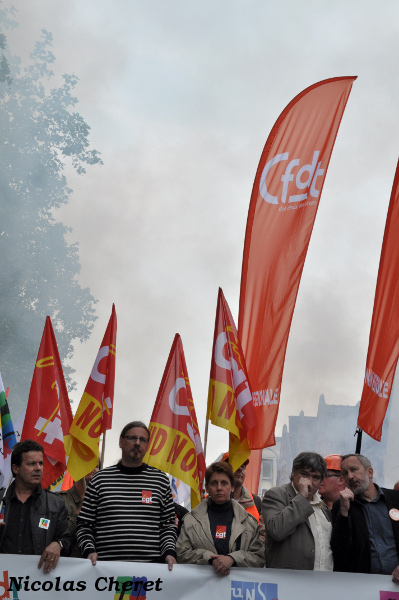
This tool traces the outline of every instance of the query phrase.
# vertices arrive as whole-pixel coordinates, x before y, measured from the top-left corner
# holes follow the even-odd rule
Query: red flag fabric
[[[290,327],[304,262],[327,170],[337,133],[353,82],[357,77],[343,77],[322,81],[306,89],[290,102],[275,123],[264,148],[255,178],[249,210],[243,256],[238,330],[245,356],[257,417],[257,425],[249,433],[250,448],[263,448],[275,444],[274,432],[279,406],[283,368]]]
[[[249,463],[246,468],[245,483],[245,487],[253,494],[259,494],[259,487],[260,475],[262,460],[262,450],[252,450]]]
[[[112,427],[115,373],[117,321],[115,308],[113,304],[112,313],[100,348],[85,389],[70,429],[71,439],[71,448],[68,463],[68,471],[76,482],[94,469],[98,465],[100,435]]]
[[[202,445],[188,375],[181,338],[177,333],[173,342],[156,400],[149,427],[151,432],[149,447],[144,459],[146,463],[174,476],[188,485],[191,489],[191,507],[193,508],[201,501],[200,494],[200,489],[205,473],[205,463]]]
[[[256,425],[256,417],[242,349],[239,341],[235,324],[222,290],[219,287],[211,365],[207,412],[207,416],[214,425],[227,429],[230,433],[229,460],[234,472],[248,459],[251,453],[246,436],[249,430]]]
[[[32,379],[25,420],[20,440],[33,439],[40,443],[44,449],[44,467],[41,485],[45,489],[66,470],[66,449],[68,445],[69,428],[72,422],[72,414],[57,345],[50,317],[47,316],[43,334]]]
[[[374,439],[380,441],[383,423],[388,405],[399,354],[399,247],[398,243],[399,233],[399,163],[398,161],[388,211],[381,254],[369,340],[364,383],[358,418],[358,426]]]
[[[71,489],[74,483],[73,479],[67,470],[66,472],[65,470],[64,477],[61,487],[61,491],[65,491]]]

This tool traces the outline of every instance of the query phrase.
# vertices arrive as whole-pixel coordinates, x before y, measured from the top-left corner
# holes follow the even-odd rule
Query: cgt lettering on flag
[[[228,384],[210,379],[209,394],[210,402],[217,417],[217,419],[222,421],[225,429],[232,431],[237,435],[239,435],[238,417],[236,409],[234,391]]]
[[[246,415],[243,411],[245,406],[251,402],[251,394],[247,375],[244,360],[236,333],[236,329],[226,301],[225,304],[225,310],[232,324],[227,326],[217,337],[214,346],[214,358],[216,366],[225,371],[223,374],[227,381],[232,383],[232,387],[227,385],[226,393],[220,407],[218,416],[222,416],[222,414],[226,409],[228,421],[233,413],[235,418],[237,429],[242,429],[242,422],[245,422]],[[220,385],[220,381],[215,381],[211,379],[211,386],[224,388],[224,384]],[[226,427],[231,431],[230,427]]]
[[[20,440],[35,439],[44,447],[43,466],[43,473],[41,485],[44,489],[50,486],[66,471],[66,457],[70,446],[69,430],[72,420],[72,414],[55,336],[50,317],[47,316],[34,370],[32,380],[25,419]]]
[[[76,482],[94,469],[98,462],[100,435],[112,426],[116,352],[116,344],[117,322],[115,306],[113,305],[110,319],[84,391],[70,429],[72,445],[68,463],[68,471]]]
[[[148,449],[143,461],[181,480],[191,488],[191,508],[200,503],[200,484],[205,474],[205,462],[189,379],[180,335],[176,333],[168,358],[157,396],[149,427],[151,434]]]
[[[219,287],[215,324],[207,407],[207,418],[215,425],[229,431],[229,461],[234,472],[250,457],[250,450],[247,439],[247,434],[257,423],[245,361],[238,334],[230,309],[221,288]]]
[[[263,583],[231,580],[231,600],[278,600],[278,586],[274,583]]]

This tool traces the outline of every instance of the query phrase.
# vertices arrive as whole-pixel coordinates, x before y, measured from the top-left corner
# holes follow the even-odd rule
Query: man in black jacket
[[[15,478],[4,497],[4,489],[0,491],[0,500],[3,504],[0,531],[0,553],[30,555],[40,555],[38,567],[44,566],[44,573],[56,568],[60,555],[68,555],[71,547],[71,537],[68,529],[67,518],[67,511],[63,500],[54,494],[42,489],[40,484],[43,472],[43,447],[35,441],[29,439],[18,443],[14,446],[11,457],[11,467]]]
[[[367,573],[392,574],[392,582],[399,583],[399,491],[381,488],[372,481],[373,470],[369,459],[359,454],[347,454],[341,458],[341,471],[345,481],[346,487],[340,494],[340,499],[333,504],[333,520],[334,524],[331,542],[334,560],[334,570],[341,571]]]

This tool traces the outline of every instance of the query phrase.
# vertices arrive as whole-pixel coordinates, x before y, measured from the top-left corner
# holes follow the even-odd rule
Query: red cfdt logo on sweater
[[[152,492],[147,490],[142,490],[142,503],[148,504],[152,504]]]
[[[215,537],[219,539],[226,539],[226,526],[222,526],[218,525],[220,526],[216,526],[216,533]]]

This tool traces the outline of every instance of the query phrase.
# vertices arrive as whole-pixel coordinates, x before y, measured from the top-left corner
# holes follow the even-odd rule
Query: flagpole
[[[2,499],[0,503],[0,514],[1,514],[4,502],[4,499],[9,488],[11,484],[12,480],[14,476],[15,475],[11,474],[7,485],[4,492]]]
[[[105,450],[106,432],[107,431],[104,431],[102,439],[102,446],[100,462],[100,467],[98,468],[103,469]]]
[[[362,436],[363,430],[359,427],[357,427],[354,435],[357,436],[356,444],[356,448],[355,453],[360,455],[361,451]]]
[[[205,465],[206,463],[206,455],[207,441],[208,435],[209,419],[207,415],[206,420],[204,438],[204,450],[203,448],[204,457]]]

